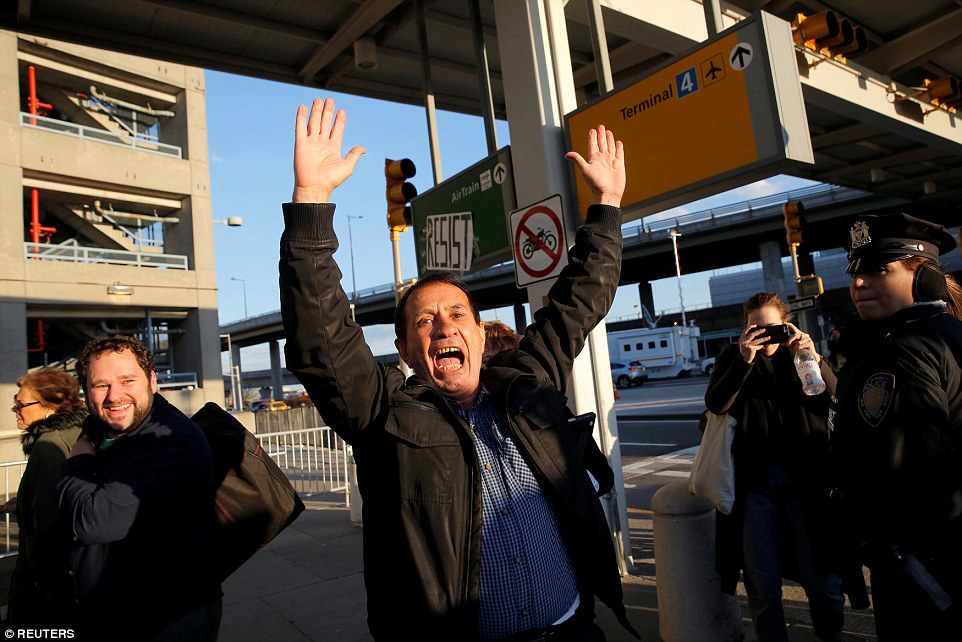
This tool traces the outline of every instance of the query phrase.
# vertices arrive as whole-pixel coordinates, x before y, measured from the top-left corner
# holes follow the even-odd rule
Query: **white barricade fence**
[[[27,461],[22,459],[21,461],[5,462],[0,463],[0,479],[3,503],[5,504],[16,496]],[[16,555],[18,550],[18,525],[9,512],[4,512],[3,517],[3,547],[0,551],[0,558]]]
[[[343,493],[343,500],[346,506],[350,506],[350,479],[351,453],[345,442],[325,424],[313,406],[302,406],[279,411],[255,413],[256,435],[265,451],[275,460],[301,495],[308,497],[321,493]]]
[[[256,434],[262,447],[284,472],[300,495],[308,497],[323,493],[343,494],[343,500],[346,506],[350,506],[349,466],[350,462],[349,452],[344,441],[327,426],[320,427]]]

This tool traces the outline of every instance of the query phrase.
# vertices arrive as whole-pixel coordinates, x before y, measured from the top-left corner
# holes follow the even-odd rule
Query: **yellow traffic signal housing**
[[[934,80],[925,80],[925,91],[930,101],[937,105],[944,105],[951,108],[959,107],[962,103],[962,84],[959,79],[953,76],[947,76]]]
[[[798,46],[805,46],[817,50],[824,50],[833,56],[852,56],[865,52],[868,48],[868,41],[863,29],[846,18],[838,15],[833,11],[828,10],[809,16],[799,12],[792,24],[793,39]]]
[[[789,201],[783,205],[784,225],[785,225],[787,242],[790,246],[794,245],[798,245],[803,242],[802,233],[802,221],[801,217],[804,211],[804,207],[801,202],[793,201]]]
[[[399,160],[385,159],[386,194],[387,206],[387,219],[389,230],[403,232],[411,222],[410,208],[408,204],[418,193],[415,186],[405,180],[416,175],[416,165],[409,159],[403,159]]]
[[[800,276],[798,282],[798,291],[800,296],[810,296],[817,297],[824,294],[824,286],[821,277],[813,275]]]

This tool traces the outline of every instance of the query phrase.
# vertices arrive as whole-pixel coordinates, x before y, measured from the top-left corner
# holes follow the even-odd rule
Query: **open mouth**
[[[130,403],[114,406],[105,407],[105,410],[110,413],[120,413],[125,411],[131,407]]]
[[[442,372],[458,370],[463,367],[465,355],[461,349],[453,346],[439,349],[434,356],[434,362],[437,369]]]

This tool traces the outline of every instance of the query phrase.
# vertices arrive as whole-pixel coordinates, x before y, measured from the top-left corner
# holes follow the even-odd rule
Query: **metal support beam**
[[[423,94],[434,182],[436,186],[443,181],[443,172],[439,146],[437,121],[431,71],[431,65],[424,7],[424,0],[415,0],[417,19],[418,35],[422,69]]]
[[[472,34],[473,38],[479,85],[488,154],[492,154],[498,150],[498,144],[490,75],[486,50],[483,27],[480,10],[479,0],[471,0]]]
[[[599,89],[599,95],[604,96],[613,91],[613,82],[603,17],[599,0],[584,0],[587,4],[588,21],[591,34],[591,40]]]

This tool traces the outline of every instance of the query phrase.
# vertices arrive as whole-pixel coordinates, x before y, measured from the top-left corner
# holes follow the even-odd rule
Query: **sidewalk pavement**
[[[371,640],[366,623],[365,592],[362,573],[362,530],[351,524],[350,509],[334,502],[307,500],[308,508],[292,525],[230,577],[224,585],[224,607],[220,642],[366,641]],[[622,580],[630,620],[646,642],[660,641],[650,510],[634,508],[628,511],[635,571]],[[804,594],[797,586],[786,586],[784,601],[790,642],[815,642]],[[871,611],[854,612],[846,609],[845,641],[876,641]],[[606,606],[599,602],[597,606],[598,622],[604,629],[609,642],[629,642],[635,639],[622,629]],[[745,630],[745,642],[756,641],[743,592],[739,598]],[[637,480],[637,474],[655,473],[633,471],[626,470],[626,480]],[[654,463],[650,469],[665,471]]]

